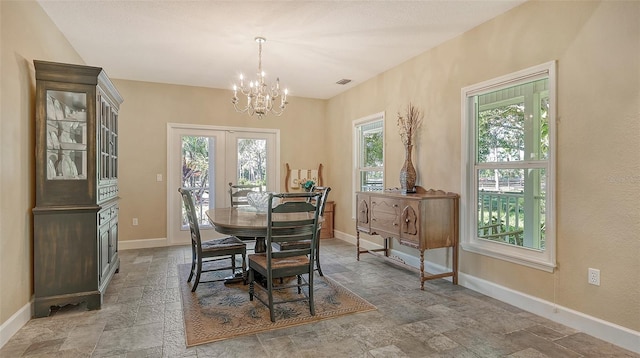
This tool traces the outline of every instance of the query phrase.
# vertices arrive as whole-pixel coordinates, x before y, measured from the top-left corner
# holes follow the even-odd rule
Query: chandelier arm
[[[280,116],[282,115],[284,111],[284,107],[279,106],[280,110],[274,109],[273,109],[269,112],[276,116]]]
[[[236,111],[242,113],[247,112],[249,108],[247,107],[246,107],[243,109],[239,108],[237,104],[237,100],[236,102],[233,102],[234,107]]]

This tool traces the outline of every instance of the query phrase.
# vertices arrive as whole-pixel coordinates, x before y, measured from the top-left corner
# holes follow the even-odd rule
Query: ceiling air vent
[[[345,85],[351,82],[351,80],[349,79],[342,79],[338,81],[337,80],[336,84],[343,85]]]

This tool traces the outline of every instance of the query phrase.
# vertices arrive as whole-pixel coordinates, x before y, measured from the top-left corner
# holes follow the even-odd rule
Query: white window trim
[[[552,61],[473,85],[462,88],[461,93],[462,132],[461,143],[462,160],[461,165],[462,181],[461,204],[461,225],[460,229],[461,245],[464,250],[515,263],[549,272],[553,272],[556,266],[556,178],[556,61]],[[475,229],[476,194],[474,178],[474,128],[469,118],[472,114],[473,109],[468,107],[469,97],[489,91],[494,87],[501,87],[511,83],[516,84],[529,81],[542,76],[548,76],[549,82],[549,141],[548,164],[545,168],[547,172],[547,184],[545,250],[538,250],[479,239]]]
[[[352,194],[351,209],[352,219],[356,219],[356,193],[359,189],[358,184],[359,177],[358,164],[359,146],[358,127],[366,123],[375,121],[382,120],[383,134],[383,188],[384,186],[384,169],[386,166],[386,157],[384,153],[386,131],[385,129],[385,112],[379,112],[352,121],[352,141],[353,147],[352,154],[353,152],[352,163]]]

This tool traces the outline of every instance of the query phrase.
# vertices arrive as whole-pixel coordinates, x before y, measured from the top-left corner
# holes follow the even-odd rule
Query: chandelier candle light
[[[245,87],[245,83],[243,75],[241,73],[239,86],[234,84],[233,88],[234,94],[232,102],[237,112],[246,112],[252,116],[256,114],[260,120],[266,114],[271,113],[279,117],[288,103],[287,98],[288,90],[281,91],[278,77],[274,86],[270,88],[265,82],[265,74],[262,68],[262,44],[267,40],[263,37],[256,37],[255,41],[259,44],[257,80],[249,82],[248,87]],[[238,91],[247,98],[247,104],[243,107],[239,107]],[[277,98],[280,98],[280,105],[273,106]]]

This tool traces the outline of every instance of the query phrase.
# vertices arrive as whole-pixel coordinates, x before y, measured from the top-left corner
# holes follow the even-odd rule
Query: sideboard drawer
[[[402,205],[402,201],[395,199],[371,196],[370,201],[370,223],[371,231],[376,232],[384,232],[392,235],[399,236],[400,232],[400,224]]]

